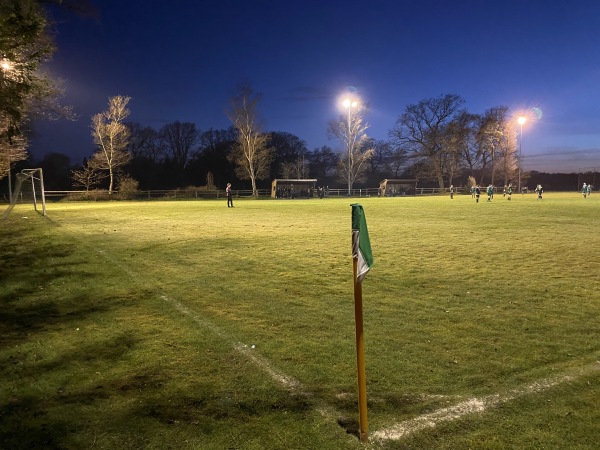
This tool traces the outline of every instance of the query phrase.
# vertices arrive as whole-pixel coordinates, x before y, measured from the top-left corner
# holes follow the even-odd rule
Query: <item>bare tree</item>
[[[285,162],[281,164],[280,172],[283,178],[292,179],[307,179],[310,172],[309,163],[307,159],[306,160],[303,153],[295,160],[291,162]]]
[[[273,158],[273,150],[267,146],[268,135],[261,132],[261,128],[257,109],[260,97],[249,85],[242,85],[239,94],[232,98],[231,105],[228,116],[237,131],[237,140],[232,152],[231,159],[236,165],[236,174],[241,179],[251,179],[253,196],[258,196],[256,185],[256,180],[265,178],[269,176],[270,164]]]
[[[500,157],[500,162],[499,167],[505,186],[515,174],[518,169],[517,144],[517,134],[518,132],[515,124],[506,116],[505,118],[502,135],[499,147]]]
[[[442,97],[423,100],[416,104],[408,105],[405,112],[397,121],[395,127],[390,133],[397,144],[408,149],[415,161],[426,160],[429,164],[422,166],[431,168],[431,175],[437,178],[440,188],[444,188],[444,171],[447,160],[447,148],[444,141],[446,137],[446,127],[462,112],[461,108],[464,103],[463,99],[457,95],[448,94]]]
[[[400,146],[393,146],[389,158],[389,167],[395,178],[399,177],[406,166],[408,158],[406,149]]]
[[[469,153],[469,146],[472,145],[474,130],[474,124],[479,116],[471,114],[463,110],[451,121],[446,125],[443,140],[445,150],[443,154],[445,158],[444,162],[444,173],[447,177],[449,186],[454,184],[453,179],[464,166],[465,162],[462,156]]]
[[[320,177],[328,178],[334,175],[339,162],[339,154],[335,152],[328,146],[323,146],[307,154],[307,158],[309,162],[310,173],[315,177],[319,178]]]
[[[347,115],[343,114],[329,123],[328,133],[331,138],[336,138],[344,144],[346,152],[339,159],[340,178],[347,182],[348,195],[351,195],[352,186],[355,182],[363,180],[370,160],[374,151],[370,146],[370,141],[366,134],[366,130],[370,127],[364,119],[368,111],[367,106],[353,102],[353,104],[347,106]]]
[[[126,150],[129,137],[129,130],[123,122],[128,116],[130,112],[126,107],[131,97],[117,96],[109,98],[108,109],[101,113],[94,115],[92,119],[92,134],[94,141],[98,148],[91,160],[96,167],[108,171],[110,180],[109,185],[109,194],[113,193],[114,177],[117,170],[129,162],[131,156]]]
[[[285,132],[268,132],[269,138],[267,146],[273,148],[273,160],[271,166],[271,173],[278,173],[284,178],[293,178],[284,174],[283,171],[301,172],[306,170],[301,168],[304,157],[307,152],[306,143],[293,134]],[[296,175],[295,178],[301,178]]]
[[[159,136],[157,131],[151,127],[145,126],[135,122],[128,122],[124,124],[129,128],[130,136],[126,150],[134,158],[143,157],[155,163],[159,161],[162,150],[159,140]]]
[[[172,164],[177,171],[182,172],[186,166],[191,153],[192,149],[198,140],[199,134],[195,124],[190,122],[182,122],[176,121],[167,124],[162,127],[159,133],[160,139],[163,145],[162,146],[165,151],[167,160]]]
[[[86,191],[93,187],[97,186],[101,181],[107,177],[107,174],[102,170],[96,166],[96,163],[93,159],[86,162],[85,163],[82,169],[71,171],[71,179],[75,187],[84,187]]]
[[[476,169],[478,168],[480,163],[479,154],[479,146],[477,140],[477,135],[481,119],[481,116],[477,114],[465,113],[467,118],[468,118],[467,131],[463,145],[459,148],[461,163],[463,167],[467,169],[469,175],[474,177]]]
[[[369,146],[374,149],[373,156],[370,160],[370,172],[376,175],[381,175],[390,171],[391,163],[393,152],[392,146],[390,142],[380,140],[378,141],[371,139],[371,143]]]

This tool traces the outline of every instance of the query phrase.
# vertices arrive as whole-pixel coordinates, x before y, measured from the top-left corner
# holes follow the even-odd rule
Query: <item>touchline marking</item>
[[[233,348],[244,356],[284,388],[289,391],[300,396],[314,398],[314,396],[303,387],[300,381],[276,368],[264,357],[254,351],[245,344],[238,342],[234,342],[234,339],[218,327],[189,310],[187,307],[180,302],[169,298],[165,295],[160,295],[161,299],[170,303],[179,311],[193,320],[200,326],[209,330],[219,337],[232,343]],[[335,419],[342,416],[333,407],[323,402],[319,402],[316,408],[321,415],[329,419]]]
[[[180,302],[170,298],[165,295],[160,295],[161,299],[168,302],[183,314],[189,317],[202,327],[209,330],[220,338],[229,342],[233,342],[233,348],[251,361],[285,389],[293,393],[301,396],[315,398],[312,394],[303,388],[302,384],[294,378],[277,369],[265,358],[254,352],[246,345],[239,342],[235,343],[235,339],[212,323],[200,317]],[[126,265],[115,259],[108,253],[103,250],[95,250],[106,259],[121,269],[134,281],[138,282],[138,274]],[[321,401],[316,404],[317,411],[324,417],[329,420],[335,420],[342,415],[332,406]]]
[[[546,379],[518,388],[514,389],[503,395],[499,394],[478,398],[469,399],[456,405],[438,410],[397,424],[389,428],[374,432],[371,436],[374,441],[399,440],[421,430],[435,427],[439,424],[456,420],[470,414],[482,413],[486,410],[528,394],[539,393],[566,382],[574,380],[584,375],[600,370],[600,361],[580,369],[576,375],[567,375]]]
[[[305,396],[309,396],[301,387],[301,383],[293,377],[287,375],[273,367],[264,357],[252,352],[250,348],[245,344],[238,342],[232,344],[233,348],[245,356],[265,372],[271,376],[271,378],[287,389]],[[191,318],[195,322],[202,327],[208,329],[220,338],[232,342],[233,340],[230,336],[218,327],[195,314],[179,301],[168,298],[165,294],[160,297],[174,306],[177,310]]]

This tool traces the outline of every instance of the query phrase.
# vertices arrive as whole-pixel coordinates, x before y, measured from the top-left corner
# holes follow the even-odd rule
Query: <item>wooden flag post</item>
[[[359,437],[361,442],[367,442],[368,438],[367,403],[366,388],[365,346],[364,340],[362,299],[362,282],[357,280],[358,262],[358,257],[353,257],[354,286],[355,320],[356,330],[357,373],[358,385],[359,428]]]

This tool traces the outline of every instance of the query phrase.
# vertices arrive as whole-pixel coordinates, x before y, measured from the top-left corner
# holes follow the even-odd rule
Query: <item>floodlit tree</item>
[[[25,136],[28,124],[32,118],[40,116],[52,119],[69,116],[71,111],[58,105],[57,98],[62,93],[58,83],[40,71],[40,65],[49,59],[54,51],[53,41],[48,30],[49,24],[40,1],[32,0],[1,0],[0,5],[0,179],[7,175],[11,163],[27,159],[27,141]]]
[[[453,185],[455,176],[463,169],[465,164],[463,156],[469,153],[469,148],[472,144],[474,131],[473,126],[479,116],[471,114],[463,110],[451,121],[446,126],[442,138],[445,151],[443,153],[443,161],[444,175],[447,177],[449,185]]]
[[[270,164],[273,158],[273,150],[267,146],[268,134],[262,133],[257,108],[261,97],[248,85],[243,85],[236,96],[232,98],[228,116],[237,131],[237,138],[231,156],[232,161],[236,164],[236,174],[241,179],[250,179],[252,186],[253,195],[258,196],[255,180],[268,178],[270,170]]]
[[[417,162],[424,160],[428,163],[421,166],[431,168],[431,175],[437,179],[440,188],[444,188],[444,173],[448,161],[447,130],[448,125],[458,117],[462,112],[463,99],[457,95],[449,94],[438,98],[425,99],[416,104],[408,105],[405,111],[397,121],[395,127],[390,133],[396,144],[406,148]]]
[[[71,175],[71,179],[74,187],[84,187],[87,193],[91,188],[99,185],[101,181],[107,177],[107,173],[96,166],[96,162],[93,158],[92,160],[86,161],[81,169],[72,170]]]
[[[355,101],[347,100],[343,103],[347,110],[347,114],[341,114],[336,120],[332,120],[329,124],[328,133],[331,138],[335,138],[341,141],[344,145],[345,151],[340,157],[339,162],[340,178],[347,183],[348,195],[351,195],[352,187],[354,183],[364,180],[368,164],[373,155],[374,151],[370,145],[371,143],[365,132],[370,126],[364,119],[368,111],[366,106]]]
[[[8,127],[9,120],[4,120],[0,116],[0,179],[2,179],[9,174],[12,163],[24,160],[28,158],[26,147],[27,141],[23,135],[15,135],[8,137],[9,132]]]
[[[91,125],[94,142],[98,147],[98,149],[91,160],[95,167],[108,171],[109,175],[109,194],[113,193],[114,178],[117,170],[129,162],[130,158],[130,154],[126,151],[129,137],[129,130],[123,122],[131,112],[126,108],[131,97],[119,96],[109,97],[108,110],[93,116]]]
[[[518,131],[513,121],[507,116],[505,116],[504,125],[502,128],[502,137],[500,141],[499,148],[500,158],[499,169],[505,185],[514,177],[518,169],[517,140]],[[523,180],[523,173],[522,176],[522,182]]]
[[[487,172],[486,169],[490,166],[491,178],[491,183],[495,185],[495,175],[499,171],[506,185],[516,169],[516,129],[509,116],[509,111],[507,107],[503,106],[488,109],[480,119],[476,131],[477,155],[477,159],[481,167],[481,178],[480,183],[483,183],[483,178]]]
[[[288,179],[307,179],[310,173],[309,162],[305,157],[303,153],[302,155],[298,156],[297,159],[291,162],[285,162],[281,164],[280,172],[282,177]]]

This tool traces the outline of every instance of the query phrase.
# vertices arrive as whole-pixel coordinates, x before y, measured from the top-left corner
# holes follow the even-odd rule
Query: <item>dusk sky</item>
[[[79,120],[37,123],[32,150],[38,159],[48,152],[67,153],[75,164],[95,150],[90,133],[91,116],[106,109],[109,96],[130,95],[131,120],[157,129],[171,121],[194,122],[200,130],[230,127],[225,111],[237,86],[246,80],[263,95],[259,109],[266,131],[286,131],[306,141],[309,151],[327,144],[336,150],[342,146],[327,136],[327,123],[338,115],[338,97],[347,89],[353,89],[370,107],[368,136],[387,141],[388,134],[408,104],[447,94],[460,94],[468,111],[479,114],[492,107],[506,105],[516,116],[526,112],[530,118],[523,128],[523,165],[526,170],[577,172],[600,168],[600,1],[592,0],[553,1],[549,0],[494,1],[390,0],[353,1],[179,0],[171,2],[152,2],[137,0],[92,0],[100,12],[96,20],[60,15],[56,30],[57,53],[47,67],[53,76],[64,79],[67,94],[63,102],[74,106]]]

